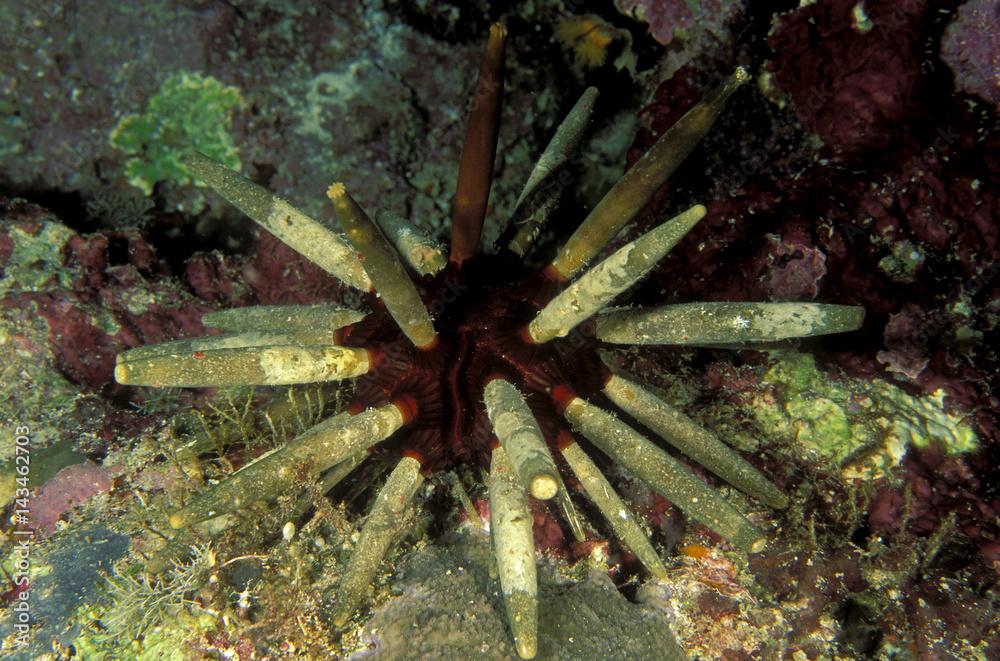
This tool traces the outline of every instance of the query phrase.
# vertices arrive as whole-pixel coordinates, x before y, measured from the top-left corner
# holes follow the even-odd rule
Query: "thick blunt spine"
[[[485,386],[485,400],[487,412],[495,433],[519,477],[522,484],[534,498],[546,500],[553,498],[559,490],[558,471],[536,420],[520,392],[510,383],[502,379],[494,379]]]
[[[403,332],[419,348],[429,348],[436,343],[436,335],[431,317],[416,288],[393,249],[378,227],[351,197],[342,183],[335,183],[329,187],[327,193],[334,206],[338,218],[347,235],[348,239],[362,257],[374,287],[390,314]]]
[[[271,347],[301,347],[322,348],[326,347],[343,348],[336,345],[333,332],[329,331],[324,332],[316,328],[299,330],[292,325],[286,332],[251,330],[240,333],[223,333],[136,347],[128,350],[119,355],[119,362],[130,362],[159,357],[182,357],[193,352],[207,352],[226,349],[261,349]]]
[[[505,25],[497,23],[491,27],[472,100],[463,146],[452,212],[452,232],[450,262],[460,264],[477,253],[490,190],[497,144],[504,83],[504,59],[507,31]]]
[[[249,179],[198,152],[192,152],[185,156],[184,163],[195,177],[208,185],[220,195],[281,241],[339,280],[362,291],[369,291],[372,284],[350,245],[330,227],[308,216]]]
[[[336,305],[316,304],[307,305],[250,306],[217,311],[206,314],[201,319],[205,326],[229,332],[258,332],[284,334],[299,334],[316,335],[320,329],[332,336],[334,330],[354,324],[365,318],[365,313]]]
[[[339,587],[334,622],[337,627],[344,626],[361,603],[367,600],[374,577],[392,544],[397,540],[406,520],[406,514],[415,493],[423,479],[420,472],[420,462],[407,455],[400,460],[379,492],[362,528],[359,540],[346,568]]]
[[[654,547],[634,516],[598,468],[578,444],[574,442],[562,448],[561,452],[587,494],[598,508],[622,543],[631,550],[651,574],[660,580],[666,578],[666,570]]]
[[[623,466],[660,494],[677,505],[688,515],[707,526],[741,549],[756,552],[764,547],[764,539],[759,530],[720,495],[676,460],[611,414],[576,396],[565,408],[564,415],[574,428],[615,461]]]
[[[389,240],[395,247],[399,253],[416,272],[423,276],[427,276],[435,274],[444,268],[447,262],[443,249],[438,243],[418,230],[402,217],[392,212],[382,212],[377,214],[377,222]]]
[[[562,122],[532,171],[516,203],[514,211],[511,215],[513,222],[520,224],[518,230],[508,247],[519,256],[524,256],[546,223],[570,177],[559,179],[564,167],[575,152],[581,142],[598,96],[598,89],[589,86],[584,92]]]
[[[286,492],[305,473],[311,479],[333,466],[387,438],[404,424],[404,414],[402,405],[388,404],[377,408],[371,408],[354,415],[343,413],[328,419],[307,430],[285,446],[263,456],[234,473],[220,483],[196,496],[184,507],[170,516],[171,527],[179,528],[230,512],[257,500],[271,500]]]
[[[214,348],[210,341],[218,339],[218,344],[233,342],[234,338],[220,337],[170,343],[125,352],[117,357],[115,376],[117,382],[126,385],[162,387],[216,387],[242,385],[286,385],[319,382],[351,378],[367,373],[370,363],[368,350],[334,346],[303,346],[288,343]]]
[[[617,406],[692,459],[740,490],[774,508],[782,509],[788,505],[788,498],[770,481],[713,433],[697,424],[684,414],[638,384],[615,374],[605,385],[604,392]]]
[[[181,358],[194,352],[202,352],[229,349],[252,349],[273,346],[283,346],[292,345],[293,341],[288,335],[256,332],[249,332],[238,334],[223,334],[197,337],[189,339],[171,341],[157,344],[139,346],[122,352],[117,358],[117,363],[131,363],[149,359],[166,357]]]
[[[698,346],[738,345],[759,342],[771,342],[850,331],[860,328],[864,319],[864,309],[857,306],[811,303],[783,302],[774,303],[732,302],[702,302],[668,305],[652,308],[610,310],[596,318],[598,339],[615,344],[668,344]]]
[[[558,337],[563,337],[578,325],[601,310],[616,297],[641,279],[704,217],[706,210],[703,205],[696,205],[626,245],[588,271],[548,303],[528,325],[528,334],[535,343],[543,343]]]
[[[644,156],[631,167],[594,208],[551,263],[551,268],[558,279],[568,280],[598,254],[611,240],[649,201],[709,130],[722,111],[729,96],[750,77],[741,66],[719,87],[712,91],[660,137]]]
[[[537,578],[532,531],[532,518],[524,491],[516,478],[505,451],[502,447],[495,447],[492,452],[489,486],[491,518],[491,531],[501,587],[509,622],[519,656],[523,659],[535,658],[537,646]]]

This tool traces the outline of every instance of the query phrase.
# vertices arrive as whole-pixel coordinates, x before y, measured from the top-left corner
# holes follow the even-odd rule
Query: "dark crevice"
[[[415,29],[428,35],[437,40],[456,44],[481,42],[491,23],[499,16],[499,12],[492,8],[490,3],[483,0],[476,0],[472,2],[461,2],[454,0],[447,0],[430,3],[420,3],[413,0],[405,0],[389,4],[387,8]]]
[[[837,640],[840,645],[860,658],[869,658],[878,650],[883,634],[878,625],[879,620],[878,615],[872,607],[852,597],[848,597],[839,605],[834,614],[841,626],[841,631]]]
[[[178,213],[164,213],[160,202],[144,213],[140,228],[145,239],[175,275],[183,275],[187,260],[196,253],[217,250],[230,254],[243,254],[252,247],[254,233],[245,229],[250,222],[233,212],[227,212],[220,218],[193,217]],[[56,189],[36,189],[11,185],[0,181],[0,189],[11,198],[22,198],[51,212],[53,217],[70,229],[82,235],[100,232],[112,233],[128,229],[137,225],[121,220],[110,224],[95,216],[92,209],[87,209],[89,200],[77,191],[68,192]],[[124,238],[118,239],[112,237],[108,258],[111,265],[128,263],[128,246]],[[266,182],[274,173],[266,165],[258,168],[258,177]]]
[[[91,232],[96,230],[95,224],[89,220],[82,195],[74,190],[69,192],[55,189],[39,189],[23,188],[0,181],[0,189],[8,196],[12,198],[22,198],[49,211],[65,225],[78,232]]]

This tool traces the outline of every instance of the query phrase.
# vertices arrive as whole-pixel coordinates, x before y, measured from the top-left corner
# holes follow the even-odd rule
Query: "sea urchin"
[[[645,309],[605,309],[619,295],[645,276],[706,213],[699,204],[638,237],[589,269],[583,270],[640,210],[709,129],[729,96],[749,77],[742,68],[687,113],[609,191],[544,270],[526,273],[521,260],[551,213],[566,182],[560,174],[581,139],[598,92],[588,89],[557,131],[524,187],[501,249],[494,255],[478,251],[492,175],[503,86],[505,28],[497,24],[490,31],[468,122],[453,209],[450,255],[399,218],[384,214],[374,223],[339,183],[327,192],[346,237],[198,152],[188,157],[190,171],[278,238],[345,283],[370,294],[371,314],[332,305],[249,307],[207,314],[203,321],[223,334],[132,349],[117,357],[116,380],[127,385],[199,387],[247,384],[276,385],[356,379],[355,394],[348,410],[323,421],[193,498],[169,519],[179,529],[284,493],[303,475],[341,478],[378,443],[398,461],[376,498],[340,585],[334,620],[342,625],[362,602],[424,475],[463,463],[489,468],[491,535],[508,619],[519,656],[532,659],[536,651],[537,587],[529,498],[554,499],[578,540],[585,535],[559,470],[564,463],[620,539],[654,576],[666,576],[660,558],[633,515],[589,456],[595,448],[740,549],[758,551],[763,535],[743,515],[680,462],[606,409],[613,404],[640,428],[656,434],[724,480],[771,507],[784,508],[787,498],[752,466],[712,434],[626,375],[611,372],[598,357],[598,349],[617,344],[733,345],[852,330],[859,326],[864,312],[856,307],[799,303],[696,303]],[[403,261],[420,277],[409,276]]]

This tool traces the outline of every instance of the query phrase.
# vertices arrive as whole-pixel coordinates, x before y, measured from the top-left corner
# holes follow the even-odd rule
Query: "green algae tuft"
[[[763,376],[764,389],[752,399],[750,409],[766,433],[793,439],[802,454],[839,466],[845,478],[874,479],[885,475],[889,469],[899,464],[909,447],[923,448],[936,442],[950,455],[974,451],[979,444],[970,423],[959,413],[947,410],[942,390],[928,396],[913,396],[889,382],[847,378],[832,379],[817,367],[812,355],[793,352],[774,353],[777,360]]]
[[[234,169],[242,167],[230,130],[233,112],[244,104],[239,88],[225,85],[215,78],[197,73],[179,72],[167,78],[156,93],[150,98],[145,113],[125,115],[109,136],[111,144],[129,156],[125,164],[125,173],[130,183],[150,196],[156,183],[162,181],[183,185],[191,183],[192,178],[182,159],[189,150],[196,149]]]

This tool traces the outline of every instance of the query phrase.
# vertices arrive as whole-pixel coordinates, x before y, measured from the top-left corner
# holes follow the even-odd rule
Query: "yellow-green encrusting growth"
[[[17,294],[21,292],[44,291],[54,286],[71,290],[76,275],[73,270],[64,267],[65,260],[64,251],[67,244],[76,234],[69,228],[57,222],[42,219],[37,226],[5,224],[4,231],[13,244],[0,275],[0,295]]]
[[[367,372],[370,365],[367,349],[302,344],[299,337],[248,333],[239,335],[205,337],[134,349],[118,355],[114,374],[117,382],[122,384],[161,387],[205,387],[247,385],[283,385],[311,383],[356,377]]]
[[[598,96],[598,89],[589,86],[584,92],[559,126],[528,178],[511,215],[511,222],[519,225],[518,231],[508,246],[516,254],[523,257],[534,242],[555,207],[561,193],[571,178],[560,179],[559,175],[581,142]]]
[[[615,461],[633,473],[654,490],[678,506],[687,514],[710,528],[743,550],[757,552],[763,548],[764,540],[759,530],[713,489],[680,463],[633,429],[620,421],[613,415],[576,396],[569,402],[563,414],[575,429]]]
[[[234,511],[252,502],[273,499],[290,489],[297,479],[315,479],[320,473],[387,438],[404,424],[403,412],[394,403],[375,408],[371,408],[354,415],[343,413],[323,421],[298,436],[287,445],[263,456],[234,473],[214,487],[197,495],[185,506],[170,516],[171,527],[178,528]]]
[[[562,448],[561,451],[568,464],[590,498],[598,508],[622,543],[632,551],[647,570],[658,579],[665,579],[667,574],[664,566],[648,537],[642,529],[636,518],[587,454],[577,443],[573,442]]]
[[[569,279],[597,255],[600,251],[649,201],[709,130],[724,108],[725,102],[736,89],[750,78],[749,73],[741,66],[719,87],[712,91],[660,137],[657,141],[625,174],[608,192],[594,208],[550,264],[558,278]]]
[[[342,183],[333,183],[326,193],[333,204],[337,216],[350,242],[362,257],[374,287],[388,311],[405,335],[419,348],[431,348],[436,342],[436,334],[431,317],[414,284],[407,274],[397,255],[378,227],[352,198]]]
[[[324,270],[348,285],[366,292],[371,289],[371,281],[350,245],[330,226],[307,215],[256,183],[199,152],[191,152],[184,158],[184,163],[194,176],[209,186],[230,203],[291,248]]]
[[[553,498],[559,489],[558,471],[536,420],[520,392],[510,383],[502,379],[494,379],[486,385],[484,393],[487,412],[495,433],[519,477],[522,484],[535,498],[547,500]]]
[[[810,462],[839,469],[844,478],[870,480],[887,476],[901,462],[911,446],[921,448],[935,444],[949,454],[972,452],[979,447],[971,416],[965,411],[945,406],[943,390],[927,395],[915,395],[884,381],[850,377],[818,366],[810,354],[791,351],[771,352],[772,362],[762,376],[759,388],[753,391],[746,407],[769,438],[791,440],[790,448]]]
[[[517,479],[504,448],[497,446],[492,452],[489,485],[491,521],[491,532],[501,587],[510,626],[513,634],[518,655],[523,659],[535,658],[537,644],[537,577],[532,530],[532,518],[524,491]]]
[[[414,494],[423,480],[420,470],[420,462],[411,457],[403,457],[396,466],[379,492],[362,528],[359,540],[352,554],[338,589],[337,601],[333,621],[338,626],[344,626],[358,606],[367,599],[375,575],[391,545],[398,537]]]
[[[670,344],[700,346],[732,345],[753,342],[765,342],[851,331],[861,327],[864,317],[864,309],[856,306],[808,303],[700,302],[669,305],[648,309],[614,309],[602,314],[597,319],[597,337],[606,342],[621,344]]]
[[[683,413],[638,384],[619,375],[613,375],[602,390],[613,403],[689,457],[729,483],[773,508],[784,509],[788,503],[787,496],[737,453],[724,443],[713,433],[697,424]]]
[[[575,327],[601,310],[616,297],[647,275],[652,268],[704,217],[706,210],[703,205],[696,205],[624,246],[589,270],[549,302],[528,325],[528,333],[534,342],[543,343],[558,337],[564,337]]]

